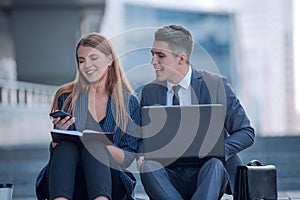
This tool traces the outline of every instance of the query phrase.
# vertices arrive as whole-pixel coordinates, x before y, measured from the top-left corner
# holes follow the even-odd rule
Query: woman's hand
[[[67,116],[63,118],[57,117],[58,118],[53,118],[52,123],[55,125],[56,129],[67,130],[71,124],[72,125],[75,121],[75,119],[76,118]]]
[[[55,148],[57,144],[57,143],[52,141],[51,144],[52,144],[52,148]]]
[[[140,156],[137,161],[137,170],[140,171],[141,166],[145,159],[144,160],[144,156]]]
[[[52,123],[55,125],[56,129],[67,130],[71,124],[72,125],[75,121],[75,119],[76,118],[67,116],[61,119],[61,117],[54,118],[52,119]],[[55,148],[55,146],[58,144],[52,141],[52,147]]]

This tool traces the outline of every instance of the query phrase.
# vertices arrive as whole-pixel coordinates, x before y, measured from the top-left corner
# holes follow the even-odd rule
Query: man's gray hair
[[[187,55],[187,61],[189,62],[191,54],[193,50],[193,45],[194,45],[191,33],[189,30],[184,27],[180,25],[169,25],[158,29],[155,33],[155,40],[158,41],[163,41],[168,43],[169,47],[173,52],[173,53],[178,55],[179,54],[183,52]]]

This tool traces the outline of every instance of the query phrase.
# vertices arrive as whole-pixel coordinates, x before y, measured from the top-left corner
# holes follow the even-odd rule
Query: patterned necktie
[[[174,91],[173,100],[173,105],[180,105],[179,100],[178,92],[181,86],[179,85],[175,85],[177,86],[173,86],[172,89]]]

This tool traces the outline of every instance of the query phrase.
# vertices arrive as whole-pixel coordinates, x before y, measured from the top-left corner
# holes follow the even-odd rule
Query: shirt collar
[[[191,67],[189,65],[189,69],[187,73],[183,78],[178,84],[179,85],[185,89],[188,89],[190,85],[191,81],[191,77],[192,71]],[[168,91],[172,91],[172,87],[176,84],[170,83],[172,82],[167,81],[167,85]]]

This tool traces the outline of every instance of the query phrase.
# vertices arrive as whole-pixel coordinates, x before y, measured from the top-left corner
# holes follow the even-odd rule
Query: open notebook
[[[49,132],[51,133],[52,141],[55,142],[59,142],[65,140],[74,142],[76,143],[81,141],[79,140],[99,140],[104,143],[107,144],[111,144],[113,140],[113,132],[102,132],[91,130],[83,130],[82,132],[73,130],[67,130],[53,129]]]

